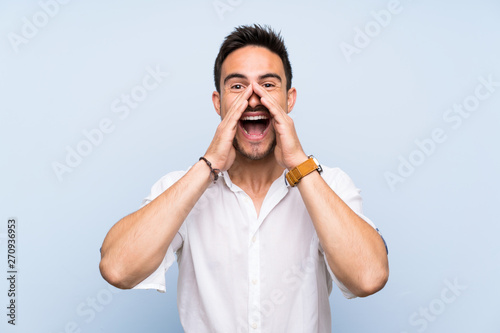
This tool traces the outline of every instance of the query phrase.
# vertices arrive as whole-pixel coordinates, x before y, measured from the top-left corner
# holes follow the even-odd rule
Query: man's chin
[[[256,161],[257,160],[261,160],[267,157],[271,154],[274,153],[274,149],[276,145],[276,140],[275,140],[264,150],[259,149],[258,145],[255,145],[254,149],[250,149],[250,151],[247,151],[241,148],[236,138],[233,141],[233,146],[237,152],[247,159]]]

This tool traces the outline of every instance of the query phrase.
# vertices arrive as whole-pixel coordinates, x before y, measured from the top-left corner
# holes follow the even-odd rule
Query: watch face
[[[320,164],[316,158],[312,155],[308,156],[311,158],[312,158],[315,163],[318,167],[316,170],[321,173],[323,170]]]

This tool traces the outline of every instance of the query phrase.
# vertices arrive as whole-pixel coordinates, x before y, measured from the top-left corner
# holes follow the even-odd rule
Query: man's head
[[[296,93],[295,88],[291,88],[291,68],[285,46],[281,37],[269,28],[264,28],[256,25],[239,27],[225,39],[216,61],[214,72],[217,91],[213,91],[212,98],[215,108],[222,120],[243,97],[248,101],[248,106],[239,119],[233,145],[238,153],[251,160],[260,160],[270,156],[276,145],[276,135],[270,111],[262,104],[261,96],[265,96],[277,106],[274,107],[287,113],[291,111],[295,103]]]
[[[255,24],[252,26],[238,26],[231,34],[227,36],[222,44],[215,62],[214,69],[214,79],[217,92],[221,93],[221,76],[222,64],[229,54],[236,50],[250,45],[263,47],[276,54],[279,56],[283,64],[286,80],[286,87],[288,91],[291,87],[292,81],[292,70],[285,44],[280,34],[273,31],[270,27]]]

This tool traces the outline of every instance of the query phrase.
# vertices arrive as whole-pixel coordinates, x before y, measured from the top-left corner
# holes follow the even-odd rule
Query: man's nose
[[[254,92],[253,92],[248,101],[248,105],[252,108],[254,108],[259,105],[261,105],[260,98],[261,97]]]

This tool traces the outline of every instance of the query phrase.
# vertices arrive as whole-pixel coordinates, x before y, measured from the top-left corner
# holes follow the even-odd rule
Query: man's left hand
[[[263,88],[258,84],[252,83],[253,90],[260,98],[261,103],[269,110],[272,118],[271,123],[274,127],[276,138],[275,156],[278,163],[289,170],[307,160],[307,155],[304,153],[297,135],[293,120],[277,101]]]

